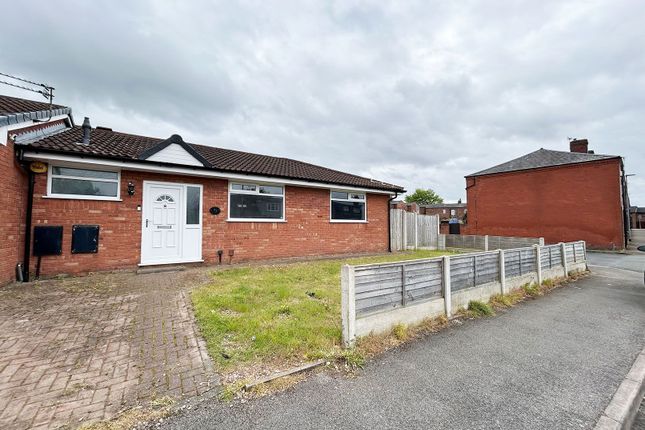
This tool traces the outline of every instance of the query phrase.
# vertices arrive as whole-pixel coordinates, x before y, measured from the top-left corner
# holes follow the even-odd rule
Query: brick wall
[[[373,194],[367,196],[368,223],[355,223],[349,224],[329,222],[329,190],[286,186],[285,190],[287,223],[265,223],[227,222],[227,181],[221,180],[153,174],[129,171],[121,171],[121,190],[122,202],[83,200],[46,199],[42,197],[46,194],[46,175],[38,175],[35,190],[33,217],[33,224],[63,225],[64,229],[63,255],[43,257],[41,272],[44,276],[59,273],[77,274],[91,271],[137,267],[140,260],[141,212],[137,211],[137,206],[142,204],[143,180],[200,184],[204,185],[203,230],[203,257],[207,263],[215,263],[217,259],[216,249],[224,249],[224,261],[228,261],[228,251],[234,248],[233,262],[278,258],[387,251],[388,234],[387,227],[388,196]],[[71,230],[73,224],[100,224],[99,252],[95,254],[71,254]],[[136,191],[133,197],[127,195],[128,181],[134,182]],[[213,206],[219,206],[223,211],[215,217],[207,211]],[[36,264],[32,261],[32,274]]]
[[[0,144],[0,237],[0,286],[5,284],[15,279],[15,267],[17,263],[22,261],[24,239],[27,184],[27,175],[20,168],[15,160],[13,143],[9,138],[6,146]],[[16,133],[12,130],[11,134]]]
[[[544,237],[547,244],[563,241],[585,240],[590,248],[623,248],[623,228],[620,186],[620,162],[616,159],[604,161],[476,177],[467,179],[468,223],[461,233],[468,234],[532,237]]]

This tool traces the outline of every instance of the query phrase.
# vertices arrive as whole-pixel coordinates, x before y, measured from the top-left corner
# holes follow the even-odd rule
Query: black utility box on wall
[[[34,226],[33,253],[34,256],[58,255],[62,254],[62,246],[63,226]]]
[[[99,235],[99,225],[74,225],[72,229],[72,247],[71,251],[73,254],[84,253],[98,253]]]

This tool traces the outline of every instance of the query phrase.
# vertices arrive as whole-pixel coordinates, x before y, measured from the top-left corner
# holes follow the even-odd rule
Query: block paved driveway
[[[193,396],[206,391],[215,381],[212,366],[195,326],[188,292],[191,287],[207,280],[207,270],[192,269],[182,272],[136,275],[132,273],[97,274],[81,278],[73,278],[10,286],[0,290],[0,429],[76,427],[85,422],[110,418],[122,409],[163,396]]]

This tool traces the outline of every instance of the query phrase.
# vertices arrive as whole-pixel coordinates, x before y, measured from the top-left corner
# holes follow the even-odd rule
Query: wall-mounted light
[[[127,186],[128,195],[133,196],[135,193],[135,185],[130,181]]]

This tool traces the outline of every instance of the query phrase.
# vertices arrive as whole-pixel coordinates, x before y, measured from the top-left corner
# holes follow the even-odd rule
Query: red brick
[[[104,270],[130,268],[134,269],[140,261],[141,213],[136,207],[142,204],[143,180],[184,183],[199,183],[204,185],[202,258],[211,265],[217,262],[217,249],[224,249],[224,263],[228,263],[228,251],[234,248],[233,262],[282,258],[386,251],[388,238],[387,223],[388,195],[367,194],[368,223],[329,223],[329,190],[289,186],[285,190],[287,222],[279,223],[226,222],[228,181],[219,179],[193,178],[128,171],[122,171],[121,182],[122,202],[75,200],[42,199],[46,192],[46,175],[38,175],[35,188],[34,208],[43,210],[33,215],[33,225],[45,223],[64,226],[63,255],[43,257],[41,274],[48,275],[63,273],[76,274]],[[72,224],[100,224],[100,248],[97,254],[71,254],[71,238]],[[127,182],[134,182],[136,191],[134,196],[127,196]],[[219,206],[223,211],[215,217],[207,211],[213,206]]]
[[[553,167],[467,178],[468,224],[462,233],[510,236],[543,237],[548,244],[566,241],[585,240],[590,248],[623,248],[623,223],[620,188],[620,160],[613,159],[566,166]]]

